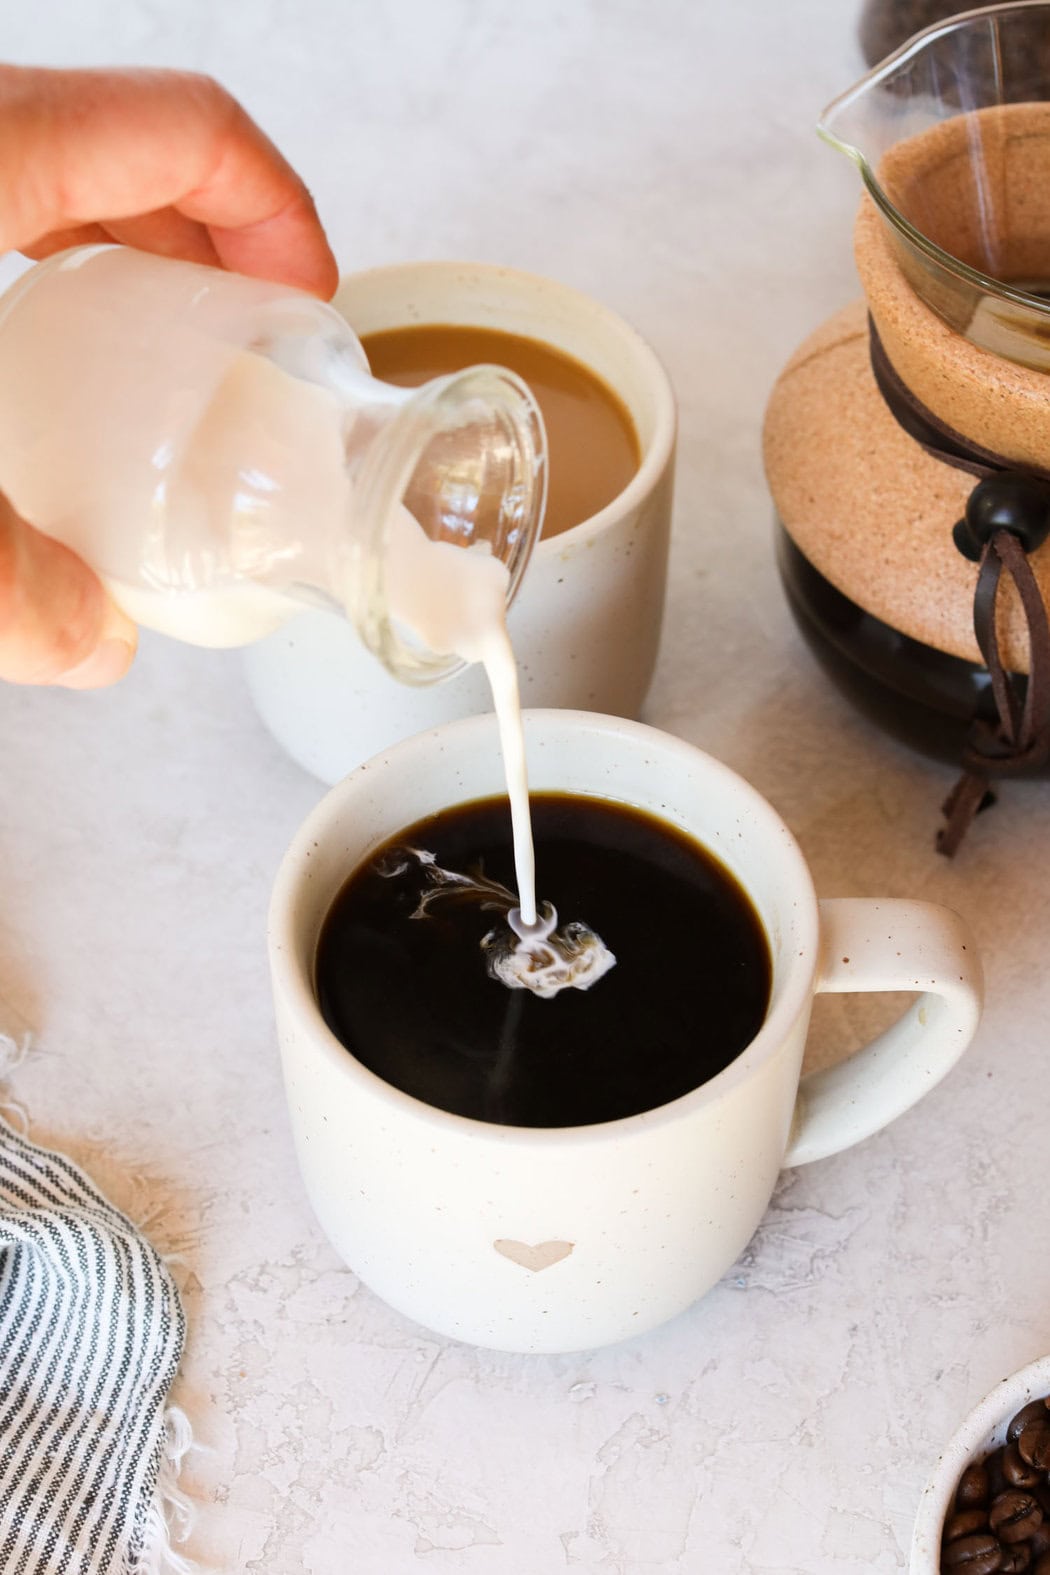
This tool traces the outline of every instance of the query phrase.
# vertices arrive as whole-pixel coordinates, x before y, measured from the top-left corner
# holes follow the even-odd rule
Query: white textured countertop
[[[36,1030],[37,1047],[10,1085],[37,1138],[76,1157],[177,1263],[191,1329],[178,1395],[203,1446],[183,1472],[199,1511],[189,1549],[209,1569],[258,1575],[529,1575],[564,1570],[846,1575],[902,1568],[918,1496],[941,1442],[991,1382],[1050,1347],[1050,1193],[1046,1187],[1050,788],[1011,786],[951,866],[931,851],[939,803],[953,776],[877,735],[829,690],[788,618],[774,569],[758,439],[763,403],[778,368],[803,333],[856,292],[849,247],[856,178],[812,133],[816,112],[860,71],[852,0],[391,0],[370,6],[348,0],[38,0],[5,10],[2,50],[17,61],[180,64],[211,70],[235,90],[308,178],[345,269],[418,256],[473,257],[549,273],[597,295],[631,319],[665,357],[681,399],[679,485],[665,643],[646,718],[723,756],[771,798],[800,838],[824,894],[918,895],[948,902],[969,916],[983,946],[990,995],[985,1023],[967,1059],[926,1102],[863,1147],[786,1177],[746,1257],[705,1300],[663,1330],[606,1352],[553,1359],[498,1356],[435,1339],[381,1305],[336,1259],[311,1218],[295,1169],[279,1078],[262,935],[269,885],[284,844],[322,789],[282,755],[251,710],[237,655],[210,655],[147,636],[132,677],[110,694],[0,691],[0,999]],[[832,1058],[872,1025],[871,1002],[818,1002],[815,1051]]]

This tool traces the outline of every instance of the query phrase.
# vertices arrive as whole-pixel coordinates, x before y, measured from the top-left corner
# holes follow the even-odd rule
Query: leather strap
[[[997,715],[995,722],[974,719],[962,754],[963,774],[942,808],[947,821],[937,834],[936,849],[950,858],[955,853],[978,810],[995,801],[990,786],[994,778],[1036,771],[1050,759],[1050,620],[1022,543],[1009,529],[996,529],[982,549],[974,597],[973,631],[990,676]],[[869,316],[871,366],[874,378],[886,405],[904,431],[935,459],[972,474],[978,481],[1019,468],[1012,460],[968,439],[943,422],[903,383],[890,361],[873,322]],[[995,619],[1004,569],[1016,587],[1025,617],[1029,649],[1028,682],[1002,665]],[[1024,472],[1050,483],[1050,470],[1026,464]]]

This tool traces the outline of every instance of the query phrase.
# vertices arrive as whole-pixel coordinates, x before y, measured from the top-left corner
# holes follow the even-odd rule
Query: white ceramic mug
[[[625,403],[642,447],[640,468],[621,494],[592,518],[537,545],[508,620],[518,664],[524,705],[578,707],[634,717],[639,713],[655,667],[662,621],[671,515],[676,424],[675,402],[667,374],[646,342],[619,316],[578,291],[541,277],[492,266],[431,262],[379,268],[344,280],[334,302],[359,335],[420,323],[462,324],[503,330],[544,341],[587,365]],[[335,782],[375,752],[424,728],[491,709],[491,701],[482,669],[473,666],[447,682],[416,689],[395,681],[365,649],[350,624],[332,613],[310,611],[246,650],[243,659],[252,699],[265,724],[294,759],[325,782]]]
[[[355,1060],[326,1028],[312,986],[315,949],[322,921],[345,880],[381,843],[432,812],[505,790],[494,720],[482,715],[406,740],[358,770],[325,797],[298,833],[278,873],[270,914],[270,958],[288,1099],[301,1168],[317,1216],[336,1249],[370,1287],[393,1306],[436,1331],[477,1344],[519,1351],[566,1351],[614,1342],[662,1323],[701,1296],[737,1258],[759,1223],[780,1169],[839,1151],[882,1127],[929,1091],[962,1054],[980,1020],[981,976],[976,950],[961,919],[941,906],[897,900],[817,900],[803,855],[780,817],[743,779],[693,746],[638,723],[586,713],[550,710],[525,714],[532,788],[595,796],[641,807],[692,834],[737,875],[762,919],[774,962],[767,1019],[750,1045],[720,1074],[670,1104],[621,1120],[569,1129],[514,1128],[479,1122],[432,1108],[385,1083]],[[816,991],[922,991],[895,1026],[841,1064],[798,1081],[812,1002]],[[697,1002],[697,1036],[703,1035],[703,1002]]]

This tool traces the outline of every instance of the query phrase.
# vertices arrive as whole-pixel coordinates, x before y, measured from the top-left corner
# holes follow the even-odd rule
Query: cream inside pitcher
[[[114,597],[136,621],[196,644],[235,647],[261,637],[310,604],[345,613],[370,649],[399,680],[423,684],[456,672],[463,660],[429,646],[397,612],[390,599],[391,527],[409,517],[424,540],[489,553],[506,568],[506,599],[511,601],[541,527],[546,491],[546,443],[539,409],[522,379],[498,367],[476,367],[408,391],[374,380],[359,342],[333,308],[287,287],[106,244],[69,251],[32,268],[0,300],[0,423],[5,433],[0,488],[28,521],[72,548],[100,573]]]

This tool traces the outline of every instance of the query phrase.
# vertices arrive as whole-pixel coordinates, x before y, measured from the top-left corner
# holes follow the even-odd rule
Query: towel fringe
[[[27,1029],[16,1035],[9,1032],[0,1032],[0,1085],[4,1084],[11,1075],[25,1059],[32,1045],[32,1033]],[[0,1110],[10,1125],[24,1137],[28,1137],[29,1125],[28,1113],[23,1105],[0,1094]]]
[[[17,1035],[7,1032],[0,1032],[0,1081],[6,1080],[25,1058],[32,1044],[32,1033],[26,1030]]]
[[[194,1505],[178,1483],[183,1458],[193,1446],[192,1427],[184,1412],[172,1405],[165,1412],[159,1469],[156,1486],[147,1519],[141,1550],[128,1566],[128,1575],[196,1575],[199,1565],[176,1551],[172,1543],[183,1543],[190,1534],[195,1516]]]

